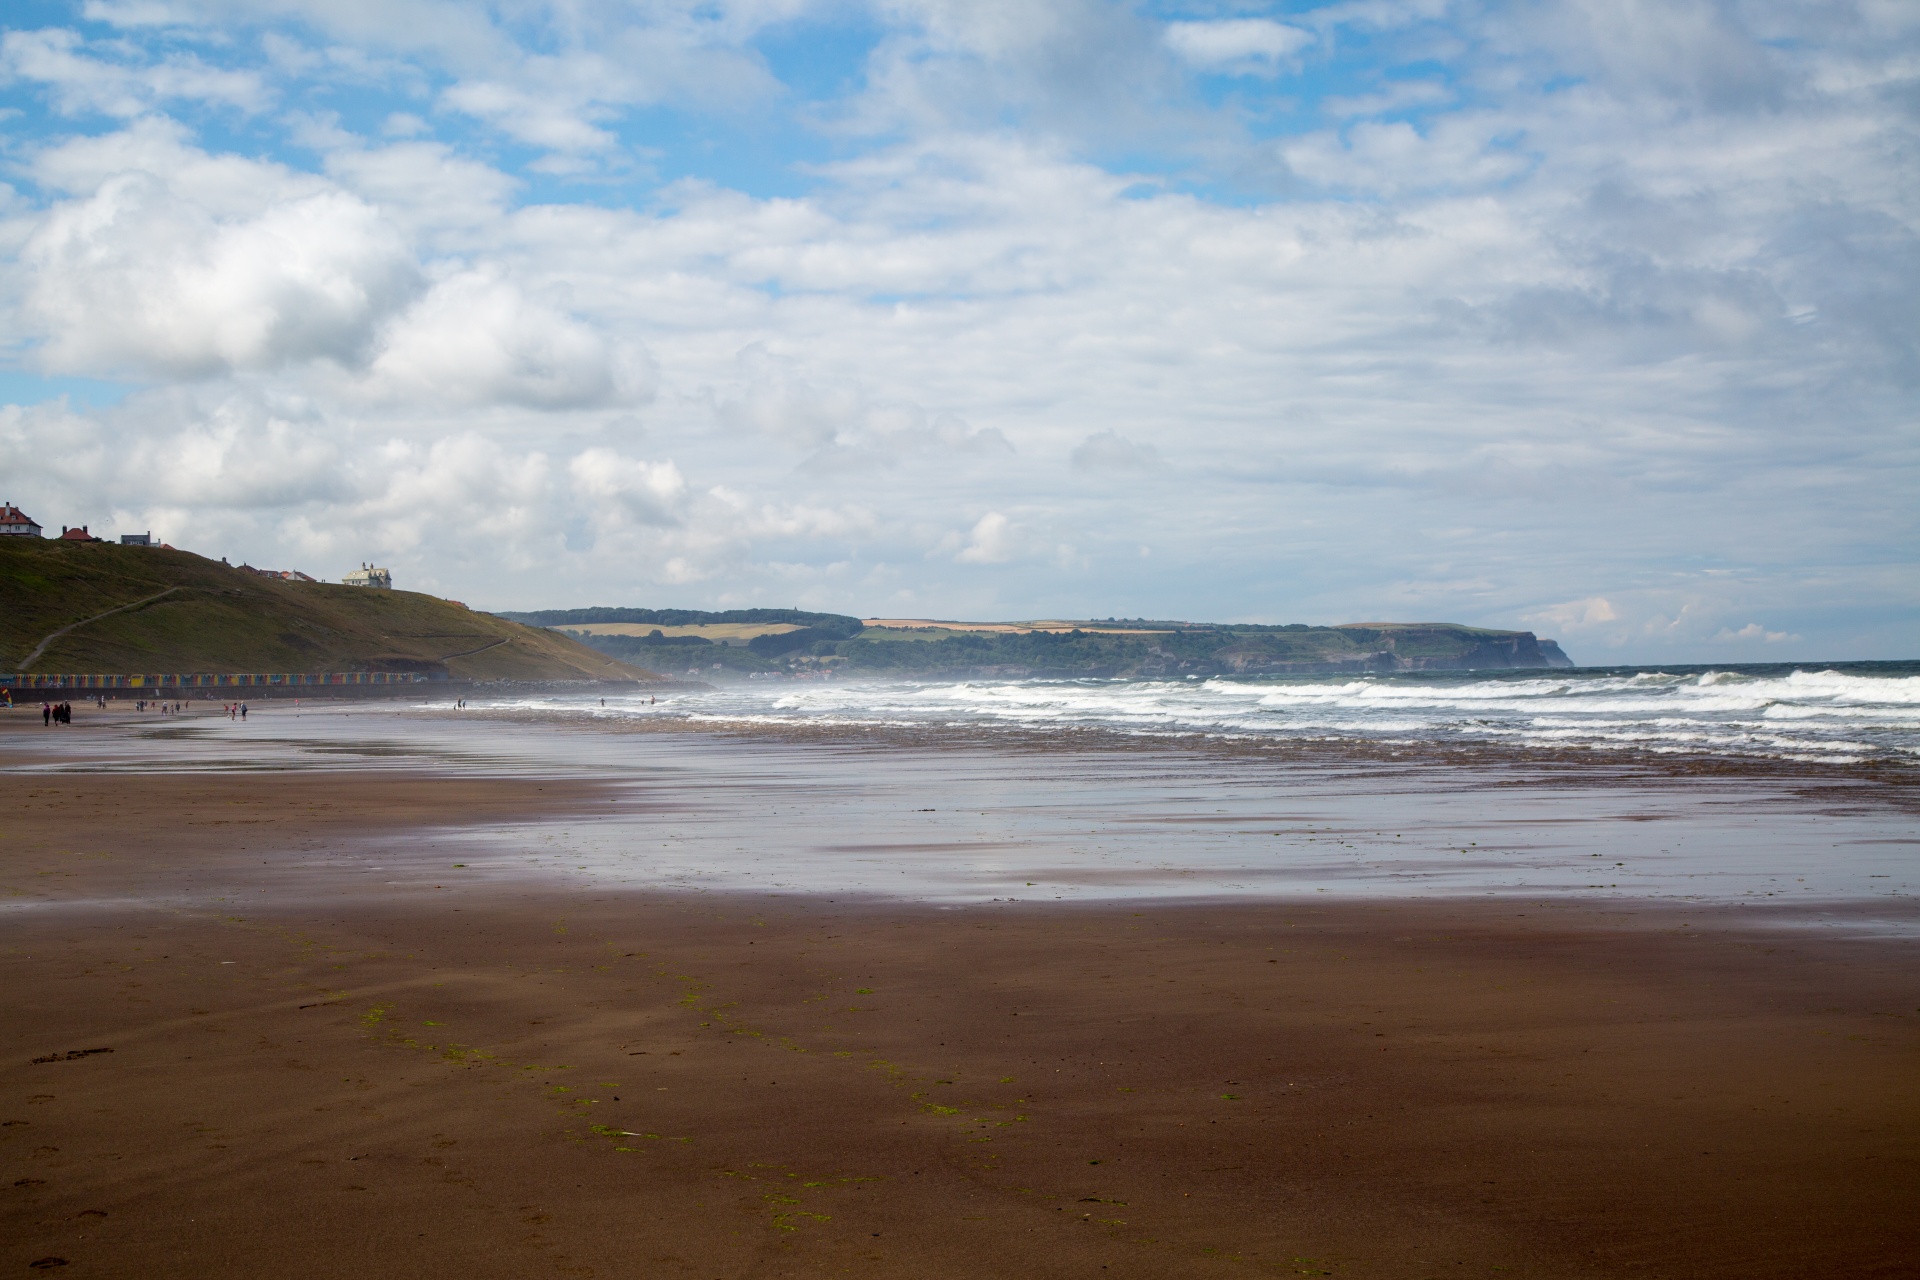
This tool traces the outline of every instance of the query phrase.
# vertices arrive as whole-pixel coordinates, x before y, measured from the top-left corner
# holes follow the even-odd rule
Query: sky
[[[391,567],[397,584],[489,608],[770,606],[946,618],[1137,617],[1256,622],[1447,621],[1537,631],[1586,664],[1920,658],[1920,7],[1909,0],[1348,0],[1326,5],[1225,0],[8,0],[0,33],[0,493],[46,526],[144,533],[207,555],[334,579],[365,561]]]

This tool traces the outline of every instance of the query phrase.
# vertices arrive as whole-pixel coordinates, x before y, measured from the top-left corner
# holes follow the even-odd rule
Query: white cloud
[[[990,512],[981,517],[973,527],[964,546],[953,559],[964,564],[1000,564],[1012,559],[1019,549],[1013,524],[1002,513]]]
[[[729,429],[755,432],[814,452],[808,465],[821,470],[890,462],[910,455],[934,450],[989,456],[1014,452],[1003,433],[993,427],[975,427],[953,412],[930,415],[916,403],[875,402],[858,386],[842,384],[821,388],[804,377],[798,360],[773,354],[764,344],[754,343],[737,354],[738,377],[730,391],[714,400],[715,418]]]
[[[688,487],[678,468],[671,460],[657,463],[625,457],[608,448],[596,448],[585,451],[570,461],[568,470],[574,492],[594,505],[598,514],[615,523],[636,523],[644,525],[672,525],[680,522]]]
[[[1366,117],[1414,107],[1428,107],[1451,101],[1455,95],[1444,83],[1428,80],[1408,80],[1389,83],[1376,92],[1356,95],[1331,97],[1323,100],[1321,106],[1323,113],[1334,118]]]
[[[353,140],[328,148],[323,164],[332,179],[380,208],[384,216],[415,233],[480,230],[503,219],[506,205],[522,184],[493,167],[459,156],[445,144],[427,141],[397,143],[380,147],[364,147]]]
[[[635,405],[651,396],[653,365],[644,348],[635,342],[615,343],[590,325],[528,294],[493,268],[464,270],[441,280],[387,328],[370,369],[370,389],[377,395],[466,404],[501,403],[550,410]]]
[[[125,61],[95,54],[77,33],[62,29],[11,31],[0,37],[0,77],[47,85],[60,108],[69,114],[96,113],[130,118],[168,101],[200,102],[255,112],[269,105],[273,95],[259,74],[210,66],[191,54],[174,54],[149,61]]]
[[[1771,644],[1801,640],[1802,636],[1780,631],[1769,631],[1758,623],[1750,622],[1737,630],[1724,627],[1710,638],[1716,643],[1760,641]]]
[[[589,153],[606,150],[615,144],[614,135],[590,121],[590,115],[604,116],[606,111],[555,96],[496,82],[471,82],[452,86],[441,96],[447,106],[482,119],[519,141],[561,152]]]
[[[269,203],[252,216],[224,217],[178,192],[152,174],[135,172],[109,178],[92,196],[55,207],[24,247],[20,258],[27,271],[27,306],[46,337],[40,359],[54,371],[106,375],[201,377],[317,359],[354,364],[364,358],[376,327],[411,295],[416,286],[416,268],[398,233],[370,206],[344,193],[327,190]]]
[[[1603,596],[1596,596],[1560,604],[1548,606],[1526,614],[1524,620],[1557,632],[1577,632],[1618,621],[1620,616],[1611,602]]]
[[[1314,41],[1313,33],[1269,19],[1247,18],[1206,21],[1180,21],[1167,24],[1165,42],[1182,60],[1202,69],[1233,74],[1273,74],[1280,65]]]
[[[84,0],[82,15],[89,21],[130,28],[186,25],[188,19],[183,8],[157,0]]]
[[[826,540],[865,539],[876,533],[876,519],[872,511],[858,505],[840,506],[821,506],[801,503],[790,505],[764,504],[740,521],[739,532],[748,539]]]

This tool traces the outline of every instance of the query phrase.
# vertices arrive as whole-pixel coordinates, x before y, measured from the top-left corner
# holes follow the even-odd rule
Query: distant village
[[[46,538],[43,527],[12,502],[0,502],[0,537]],[[363,562],[359,569],[343,574],[340,580],[342,585],[391,590],[393,585],[390,570]],[[243,564],[234,567],[244,572],[287,581],[314,583],[323,581],[297,570],[270,570]],[[175,550],[170,544],[155,541],[152,532],[120,534],[117,540],[120,545]],[[86,525],[72,527],[64,526],[55,540],[84,543],[106,543],[108,539],[91,534]],[[221,563],[228,563],[224,556]]]

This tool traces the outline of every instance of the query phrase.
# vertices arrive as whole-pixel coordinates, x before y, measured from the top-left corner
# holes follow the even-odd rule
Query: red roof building
[[[97,542],[102,540],[90,534],[85,526],[69,528],[63,526],[63,531],[59,539],[80,542]]]
[[[0,536],[15,536],[40,537],[42,533],[41,527],[16,506],[9,503],[0,503]]]

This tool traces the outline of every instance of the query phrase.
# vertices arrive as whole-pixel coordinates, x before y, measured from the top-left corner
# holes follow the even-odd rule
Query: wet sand
[[[1802,927],[1721,906],[1513,898],[1461,900],[913,904],[821,894],[674,893],[548,878],[464,877],[439,851],[524,820],[649,802],[601,779],[387,772],[6,774],[0,860],[0,1267],[99,1276],[1537,1276],[1905,1276],[1920,1270],[1920,961],[1912,933]]]

